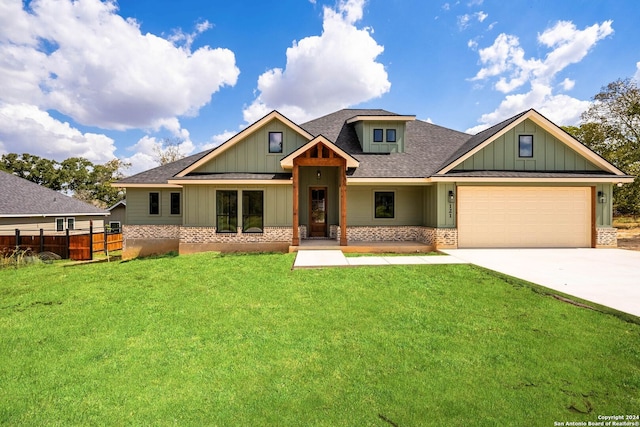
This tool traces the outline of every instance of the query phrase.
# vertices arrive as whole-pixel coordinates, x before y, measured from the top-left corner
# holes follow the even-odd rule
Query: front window
[[[386,141],[389,142],[396,142],[396,129],[387,129],[386,132]]]
[[[383,129],[374,129],[373,132],[373,142],[383,142]]]
[[[233,190],[219,190],[216,194],[216,204],[217,208],[216,213],[216,231],[220,233],[235,233],[237,230],[237,191]]]
[[[149,214],[152,215],[159,215],[160,211],[160,200],[159,193],[157,192],[152,192],[150,193],[149,194]]]
[[[64,218],[56,218],[56,231],[64,231],[64,226],[65,222]]]
[[[394,218],[395,215],[394,210],[394,192],[375,192],[374,196],[375,202],[375,218]]]
[[[283,132],[269,132],[269,153],[283,153]]]
[[[519,135],[519,157],[533,157],[533,135]]]
[[[170,211],[172,215],[180,215],[180,209],[181,205],[180,200],[180,193],[171,193],[171,209]]]
[[[243,232],[248,233],[259,233],[263,232],[263,191],[242,191],[242,224]]]

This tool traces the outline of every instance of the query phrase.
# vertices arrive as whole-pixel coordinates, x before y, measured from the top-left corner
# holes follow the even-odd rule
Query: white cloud
[[[568,78],[565,78],[560,84],[563,90],[568,91],[569,91],[574,88],[576,81]]]
[[[562,124],[574,124],[578,122],[582,112],[589,106],[589,102],[553,93],[554,81],[557,75],[568,66],[580,62],[596,43],[613,33],[612,21],[605,21],[601,24],[596,24],[579,31],[572,22],[560,21],[537,36],[539,44],[550,50],[544,58],[525,58],[525,51],[520,45],[518,37],[513,35],[501,34],[496,38],[492,46],[479,50],[481,68],[471,81],[483,81],[495,79],[494,89],[505,94],[509,94],[526,85],[530,86],[529,92],[507,95],[495,111],[482,115],[479,120],[481,124],[467,131],[476,132],[529,108],[535,108],[555,122]],[[559,86],[566,91],[573,89],[576,81],[566,78]]]
[[[191,47],[195,37],[213,26],[207,21],[197,23],[192,34],[177,30],[168,40],[149,33],[143,34],[135,19],[126,19],[117,14],[117,6],[114,0],[34,0],[26,5],[20,0],[5,0],[0,3],[0,102],[9,105],[30,105],[37,121],[43,117],[37,112],[56,111],[81,125],[105,129],[124,130],[136,128],[154,131],[164,127],[183,139],[188,133],[180,126],[180,117],[197,115],[199,109],[210,102],[212,94],[224,87],[235,85],[239,74],[234,55],[230,50],[205,46],[192,52]],[[58,136],[42,134],[35,144],[51,151]],[[103,149],[96,147],[89,153],[92,158],[103,158]],[[18,143],[4,140],[5,150]]]
[[[457,17],[458,21],[458,26],[461,31],[465,29],[470,25],[473,20],[477,20],[479,22],[483,22],[489,15],[482,11],[480,11],[475,13],[462,15]]]
[[[114,152],[116,148],[112,139],[104,135],[92,133],[83,133],[66,123],[61,122],[36,106],[27,104],[0,104],[0,154],[12,152],[19,153],[28,153],[60,161],[70,157],[84,157],[95,163],[103,163],[114,158]]]
[[[640,82],[640,61],[636,63],[636,67],[637,69],[634,78],[637,82]]]
[[[294,43],[286,52],[286,68],[274,68],[262,74],[258,80],[258,95],[252,104],[246,107],[243,113],[246,122],[253,122],[275,108],[293,121],[302,121],[378,97],[389,91],[391,85],[383,65],[375,60],[385,50],[372,37],[370,28],[358,29],[355,24],[363,17],[364,0],[341,0],[336,10],[324,7],[323,30],[321,36],[311,36]]]

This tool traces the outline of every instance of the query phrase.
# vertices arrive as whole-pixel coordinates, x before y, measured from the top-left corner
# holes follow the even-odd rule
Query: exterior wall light
[[[449,203],[455,203],[455,196],[453,191],[451,190],[449,190],[448,193],[448,199]]]
[[[597,193],[598,198],[598,202],[602,204],[606,203],[607,201],[607,199],[605,193],[602,191],[598,191],[598,195]]]
[[[318,169],[316,173],[317,179],[318,180],[322,179],[321,178],[321,171]]]

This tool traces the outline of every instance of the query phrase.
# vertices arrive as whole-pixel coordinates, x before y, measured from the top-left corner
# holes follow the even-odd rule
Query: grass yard
[[[291,271],[294,254],[229,255],[201,254],[69,267],[56,264],[0,271],[0,425],[152,425],[289,426],[554,425],[554,421],[597,421],[597,415],[637,414],[640,408],[640,326],[612,316],[570,305],[538,293],[516,281],[507,281],[482,269],[466,265],[394,266]]]

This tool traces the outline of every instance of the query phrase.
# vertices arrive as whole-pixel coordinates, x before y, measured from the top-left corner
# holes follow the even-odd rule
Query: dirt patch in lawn
[[[614,227],[618,228],[618,247],[624,249],[636,250],[640,251],[640,219],[622,218],[614,221]]]

